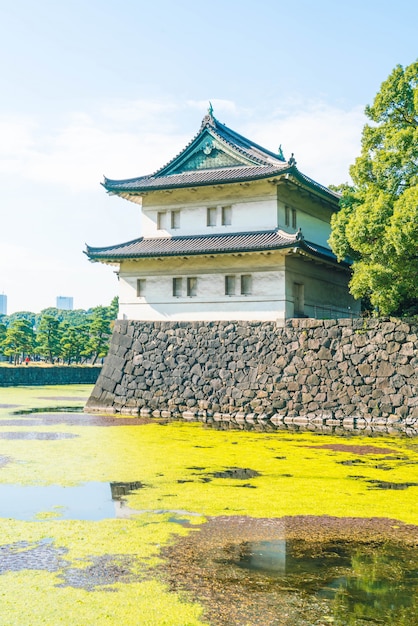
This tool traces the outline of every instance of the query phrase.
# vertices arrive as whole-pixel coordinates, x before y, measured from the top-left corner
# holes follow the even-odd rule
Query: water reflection
[[[280,519],[222,516],[209,520],[195,531],[164,550],[164,573],[172,589],[190,592],[205,608],[205,617],[212,626],[236,626],[261,624],[260,615],[264,626],[311,626],[331,623],[335,626],[361,626],[377,624],[388,626],[418,626],[418,566],[417,535],[411,526],[402,537],[393,521],[376,518],[338,518],[295,516]]]
[[[139,481],[135,482],[114,482],[110,483],[111,492],[115,513],[115,517],[120,518],[128,518],[136,514],[141,512],[128,507],[126,500],[126,496],[133,491],[140,489],[145,485]]]
[[[370,624],[418,624],[418,612],[415,600],[418,589],[418,555],[416,549],[389,542],[361,544],[349,541],[337,541],[315,544],[301,540],[282,540],[250,542],[227,548],[228,556],[224,563],[246,569],[269,585],[285,589],[292,589],[331,601],[334,618],[338,624],[362,624],[364,619]],[[397,621],[401,615],[407,621]]]
[[[117,483],[88,482],[75,486],[68,486],[50,485],[44,486],[0,485],[0,518],[8,518],[26,521],[35,519],[46,514],[62,519],[81,520],[97,520],[131,516],[137,512],[127,507],[124,497],[134,490],[142,487],[141,482]]]

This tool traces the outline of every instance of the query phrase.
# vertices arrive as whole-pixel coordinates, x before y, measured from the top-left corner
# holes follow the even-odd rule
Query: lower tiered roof
[[[289,234],[279,230],[267,230],[263,231],[222,234],[180,236],[157,238],[146,238],[142,237],[123,243],[106,247],[95,247],[87,246],[85,252],[91,261],[97,261],[105,263],[113,263],[122,261],[156,257],[194,256],[198,255],[270,251],[291,249],[325,261],[337,264],[336,256],[327,248],[305,240],[300,231],[295,234]]]

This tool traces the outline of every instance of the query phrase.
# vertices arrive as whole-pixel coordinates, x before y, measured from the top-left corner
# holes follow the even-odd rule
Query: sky
[[[410,0],[297,0],[153,0],[0,0],[1,11],[0,64],[0,294],[7,295],[7,313],[40,310],[55,306],[57,296],[73,296],[75,309],[109,304],[118,291],[117,278],[111,267],[89,261],[84,252],[86,244],[99,247],[124,242],[141,236],[139,205],[108,195],[101,184],[103,177],[123,179],[152,173],[178,153],[195,136],[211,101],[217,120],[275,152],[281,144],[286,159],[294,152],[299,170],[324,185],[349,182],[349,168],[360,151],[365,105],[371,104],[382,83],[398,64],[406,66],[417,60],[418,3]]]

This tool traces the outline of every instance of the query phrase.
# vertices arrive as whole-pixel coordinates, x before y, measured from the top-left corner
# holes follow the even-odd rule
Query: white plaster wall
[[[197,272],[209,274],[210,273],[222,272],[226,273],[230,271],[245,273],[256,271],[275,271],[279,269],[284,270],[285,266],[285,253],[281,251],[268,251],[266,252],[253,252],[220,254],[183,257],[147,258],[122,261],[119,272],[121,276],[141,277],[154,276],[159,277],[165,275],[193,275]]]
[[[276,197],[274,188],[269,187],[263,195],[251,195],[246,187],[242,196],[232,195],[221,199],[214,189],[211,194],[207,193],[202,200],[198,195],[185,198],[180,202],[168,202],[166,197],[164,203],[143,206],[142,233],[144,237],[188,236],[234,232],[246,232],[268,230],[278,228],[293,234],[301,227],[305,239],[329,248],[328,241],[331,231],[329,220],[331,212],[317,204],[297,198],[297,202]],[[296,210],[296,228],[293,228],[290,214],[290,225],[286,226],[285,221],[285,205]],[[207,226],[207,211],[208,207],[217,207],[217,220],[215,226]],[[232,216],[231,225],[222,225],[222,206],[231,206]],[[171,228],[171,211],[180,211],[180,228]],[[157,216],[159,212],[166,214],[166,228],[157,229]]]
[[[247,199],[231,202],[207,201],[203,203],[193,203],[189,205],[181,204],[172,204],[168,206],[158,206],[143,211],[142,231],[144,237],[157,237],[211,234],[233,232],[242,232],[273,229],[277,227],[277,205],[275,197],[260,199]],[[232,207],[231,225],[222,225],[222,206]],[[216,226],[207,226],[207,211],[208,207],[215,207],[217,214]],[[180,211],[180,228],[171,229],[171,211]],[[157,216],[159,212],[166,214],[166,228],[157,229]]]
[[[294,313],[293,302],[294,296],[293,283],[303,284],[304,296],[304,313],[310,317],[329,317],[327,309],[340,312],[339,317],[347,317],[358,314],[361,308],[361,302],[353,298],[349,292],[348,285],[350,277],[348,273],[329,266],[316,263],[309,259],[305,260],[300,255],[286,256],[286,298],[287,306],[286,317],[293,317]]]
[[[217,320],[224,319],[247,320],[276,320],[284,319],[285,304],[285,280],[283,255],[276,254],[272,255],[250,254],[237,256],[223,255],[185,260],[177,259],[165,259],[159,262],[154,260],[144,260],[144,263],[125,263],[120,270],[119,279],[119,317],[123,319],[144,320]],[[240,278],[242,274],[252,274],[252,289],[250,295],[240,295]],[[225,275],[232,275],[236,277],[236,295],[225,295]],[[197,278],[197,296],[188,297],[186,292],[187,276]],[[182,277],[182,297],[173,296],[173,277]],[[137,296],[137,278],[145,279],[145,296]]]
[[[307,240],[323,246],[329,248],[328,240],[331,233],[331,228],[329,223],[316,218],[309,214],[299,210],[298,228],[301,228],[304,238]]]
[[[300,228],[305,239],[325,247],[329,248],[328,242],[331,232],[330,224],[324,211],[318,211],[318,215],[314,215],[311,210],[304,209],[301,205],[297,206],[289,202],[284,202],[280,200],[278,203],[278,222],[279,228],[289,233],[293,233]],[[290,225],[286,227],[285,220],[285,208],[286,205],[290,208]],[[296,209],[296,230],[292,226],[291,210]]]
[[[263,302],[246,301],[245,306],[240,303],[229,302],[221,303],[205,303],[205,307],[200,303],[191,302],[186,304],[179,302],[168,305],[146,304],[142,305],[127,304],[120,307],[119,319],[150,321],[215,321],[219,320],[274,321],[284,323],[286,303],[281,300]]]

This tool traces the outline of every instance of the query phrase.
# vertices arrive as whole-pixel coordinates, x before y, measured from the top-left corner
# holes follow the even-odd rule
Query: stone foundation
[[[360,428],[418,428],[418,326],[416,322],[388,319],[325,320],[305,319],[291,319],[281,328],[270,322],[156,322],[118,321],[115,326],[109,353],[85,410],[159,417],[169,417],[236,425],[283,427],[290,425],[314,429],[343,427]]]

